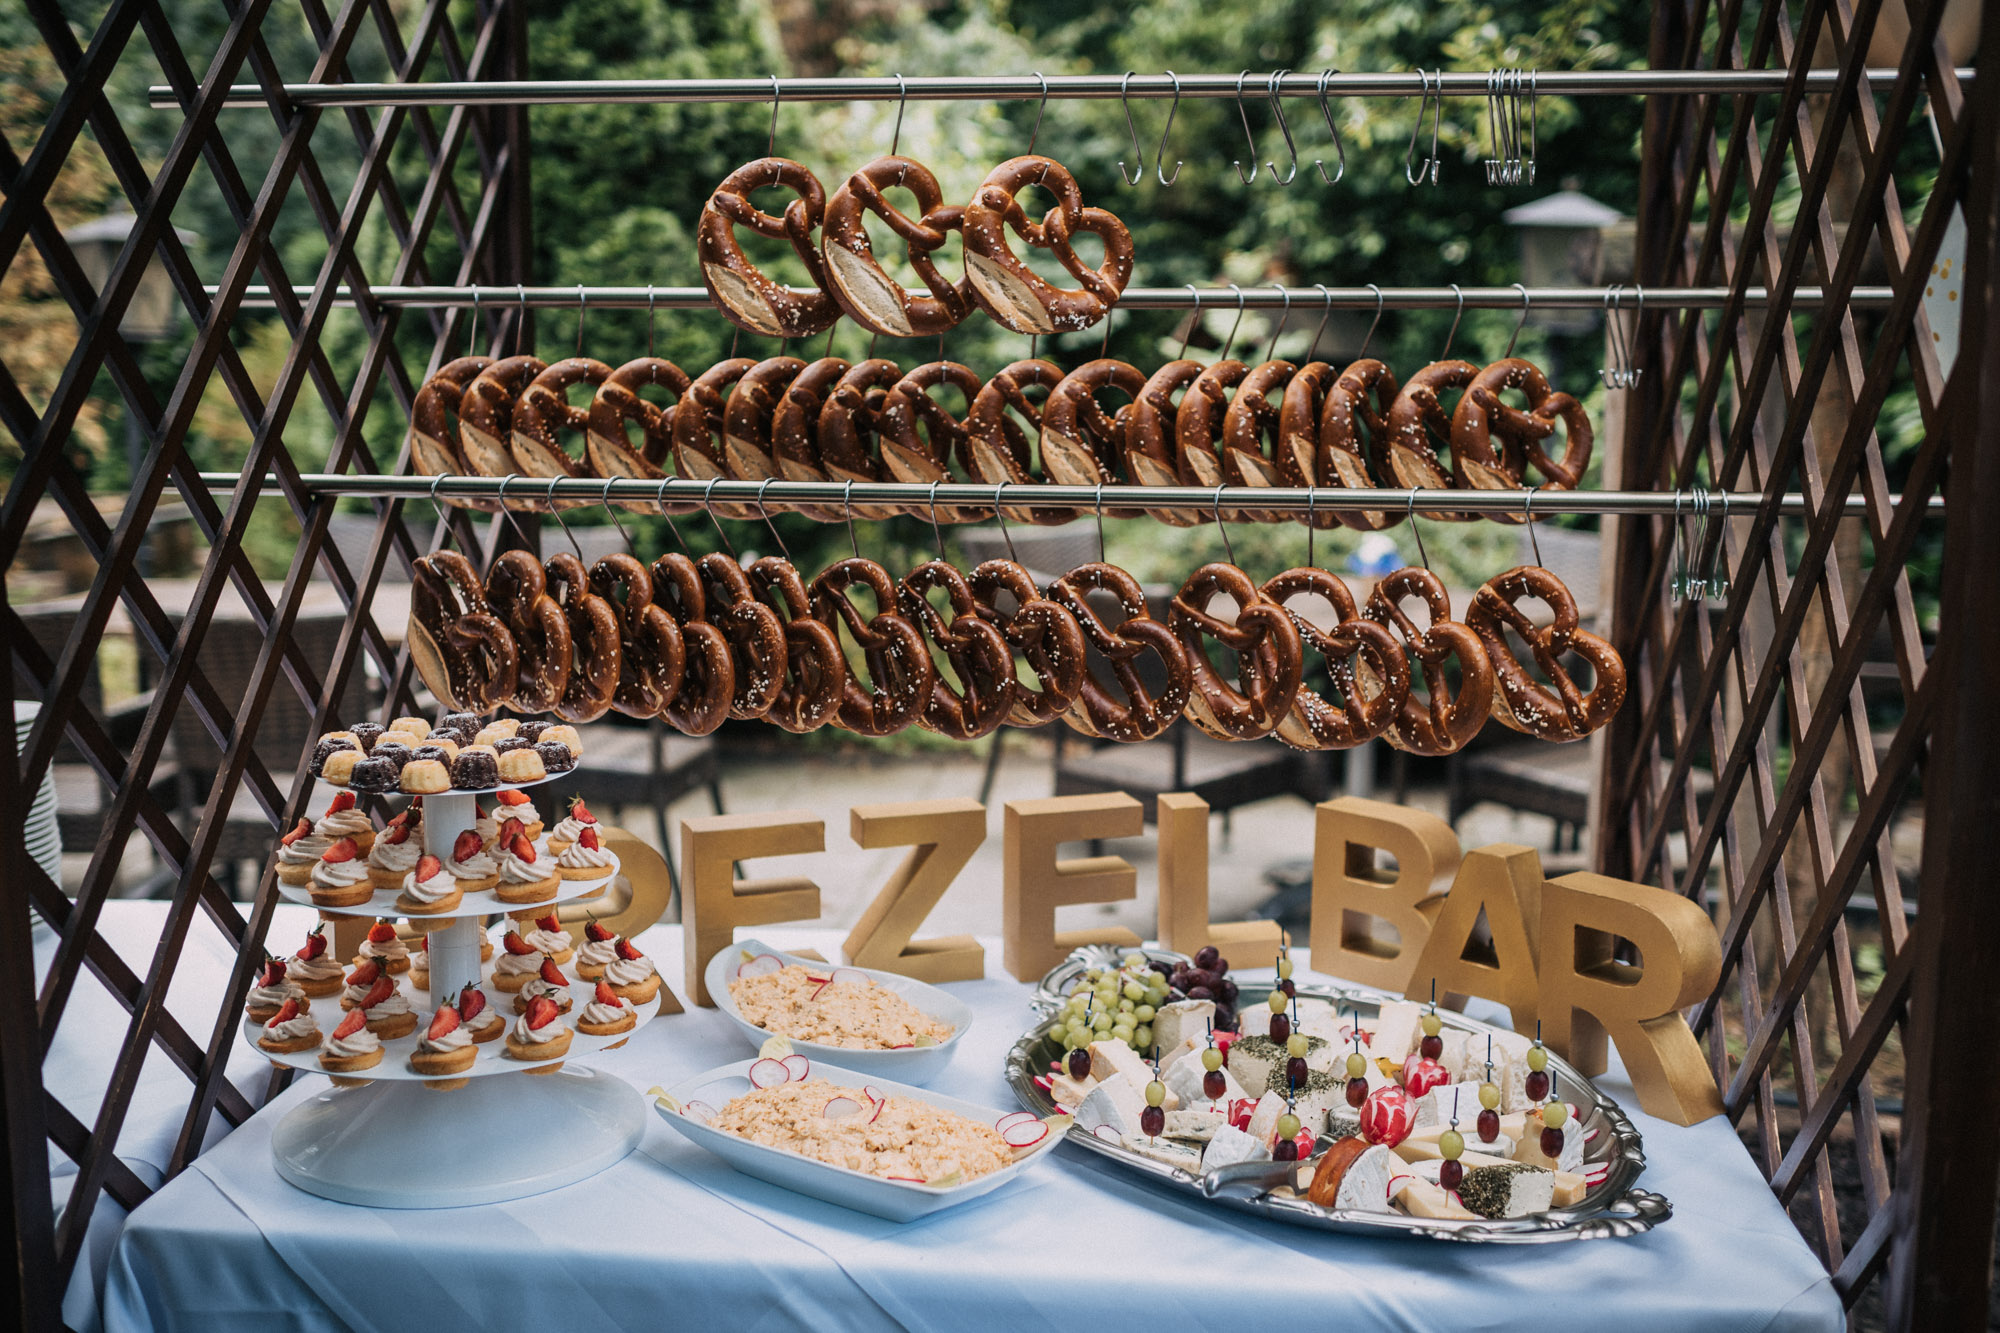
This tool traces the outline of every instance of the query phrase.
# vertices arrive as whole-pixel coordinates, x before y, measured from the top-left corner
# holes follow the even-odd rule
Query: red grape
[[[1297,1161],[1299,1154],[1298,1142],[1294,1139],[1282,1139],[1273,1145],[1273,1159],[1279,1161]]]
[[[1426,1035],[1420,1041],[1420,1053],[1422,1057],[1433,1060],[1437,1060],[1441,1057],[1443,1046],[1441,1036],[1435,1035]]]
[[[1549,1077],[1546,1071],[1531,1071],[1526,1075],[1524,1090],[1528,1100],[1540,1102],[1547,1097],[1549,1088]]]
[[[1140,1111],[1140,1129],[1149,1137],[1157,1137],[1163,1132],[1165,1123],[1165,1110],[1159,1107],[1149,1105]]]
[[[1202,948],[1194,956],[1194,963],[1196,967],[1204,969],[1213,969],[1220,959],[1219,949],[1211,945]]]
[[[1546,1127],[1541,1131],[1540,1144],[1542,1154],[1552,1159],[1558,1158],[1564,1145],[1565,1136],[1562,1128]]]
[[[1369,1088],[1365,1076],[1348,1079],[1344,1095],[1350,1107],[1359,1108],[1365,1103],[1369,1094]]]
[[[1092,1063],[1090,1054],[1087,1050],[1079,1048],[1071,1051],[1067,1058],[1068,1070],[1071,1077],[1081,1081],[1089,1075]]]
[[[1221,1099],[1227,1091],[1227,1080],[1222,1070],[1218,1069],[1204,1073],[1203,1086],[1204,1094],[1211,1100]]]
[[[1491,1143],[1498,1138],[1500,1127],[1500,1116],[1498,1110],[1486,1108],[1480,1111],[1477,1121],[1477,1133],[1481,1141]]]
[[[1273,1013],[1270,1020],[1269,1029],[1269,1037],[1275,1043],[1282,1044],[1286,1042],[1290,1034],[1290,1026],[1289,1019],[1283,1013]]]
[[[1306,1060],[1302,1057],[1293,1056],[1288,1059],[1286,1076],[1289,1088],[1295,1091],[1304,1087],[1308,1081],[1309,1073]]]
[[[1439,1183],[1445,1190],[1456,1190],[1462,1182],[1464,1171],[1463,1163],[1455,1159],[1447,1159],[1440,1162]]]

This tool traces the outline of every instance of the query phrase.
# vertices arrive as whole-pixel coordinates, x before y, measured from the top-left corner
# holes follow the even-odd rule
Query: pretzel
[[[916,721],[926,728],[956,740],[972,740],[995,731],[1007,718],[1013,704],[1014,660],[1010,645],[999,629],[980,616],[977,602],[965,575],[940,559],[920,565],[897,585],[898,613],[916,625],[943,653],[960,685],[956,691],[942,671],[936,672],[929,696]],[[949,623],[927,597],[936,588],[947,594],[952,616]]]
[[[411,462],[417,474],[427,476],[465,475],[469,470],[463,456],[456,422],[466,385],[495,363],[488,357],[470,356],[450,361],[433,374],[418,393],[412,405]],[[491,511],[499,508],[495,502],[443,498],[442,503]]]
[[[759,481],[777,477],[772,437],[777,406],[806,363],[792,356],[777,356],[760,361],[738,379],[728,395],[724,406],[722,463],[730,478],[741,481]],[[751,507],[735,505],[717,507],[723,517],[743,519],[761,516]]]
[[[585,458],[593,475],[607,479],[630,478],[659,481],[666,476],[660,465],[669,459],[673,416],[690,388],[690,377],[671,361],[649,356],[636,359],[613,370],[599,387],[588,411]],[[664,387],[673,393],[675,403],[665,408],[639,396],[639,389],[650,386]],[[626,508],[640,512],[660,512],[667,507],[648,501],[617,501]],[[644,444],[637,450],[632,448],[626,423],[638,422]]]
[[[1327,395],[1336,381],[1336,373],[1329,363],[1313,361],[1299,367],[1284,388],[1278,412],[1276,447],[1271,451],[1270,464],[1281,486],[1316,486],[1333,484],[1320,476],[1318,451],[1318,429]],[[1337,514],[1314,513],[1311,525],[1320,529],[1341,526]]]
[[[966,425],[930,396],[933,388],[954,387],[964,396],[968,413],[983,384],[974,371],[958,362],[938,361],[916,367],[889,389],[876,420],[882,464],[895,480],[915,484],[952,483],[950,459],[965,456]],[[985,518],[986,510],[927,506],[920,512],[942,523],[975,522]]]
[[[812,582],[809,595],[814,617],[833,632],[843,622],[866,658],[871,684],[867,689],[850,673],[834,721],[844,729],[868,736],[886,736],[909,724],[929,703],[936,674],[922,633],[898,612],[895,586],[881,566],[865,559],[851,558],[835,563]],[[859,583],[873,593],[877,613],[865,623],[846,591]]]
[[[1217,445],[1232,393],[1249,374],[1249,367],[1239,361],[1224,359],[1207,366],[1185,390],[1175,417],[1176,464],[1185,484],[1208,487],[1225,484]],[[1220,517],[1241,521],[1245,516],[1241,510],[1225,511]]]
[[[1342,579],[1323,569],[1301,566],[1274,576],[1258,592],[1290,613],[1303,644],[1321,654],[1331,683],[1345,703],[1339,704],[1302,684],[1290,710],[1279,722],[1275,732],[1283,743],[1304,751],[1349,749],[1380,735],[1399,717],[1410,690],[1410,671],[1407,657],[1393,635],[1377,623],[1359,617],[1351,594]],[[1326,630],[1291,607],[1292,600],[1309,595],[1321,596],[1334,610],[1334,627]],[[1359,656],[1374,690],[1372,696],[1357,677],[1355,658]]]
[[[964,208],[943,205],[942,190],[931,171],[911,159],[890,155],[872,161],[847,179],[828,202],[821,231],[828,290],[848,317],[873,333],[902,337],[940,335],[964,320],[974,306],[969,280],[946,283],[932,257],[962,225]],[[864,211],[876,213],[907,245],[909,263],[931,294],[914,297],[883,270],[875,258],[863,218]],[[886,201],[884,190],[903,187],[915,195],[920,217],[914,221]]]
[[[588,358],[574,356],[550,364],[523,389],[514,404],[511,417],[510,449],[518,470],[528,476],[544,479],[589,476],[587,468],[565,450],[556,433],[562,428],[583,433],[588,425],[589,409],[569,404],[566,391],[578,382],[595,389],[612,373],[608,364]],[[551,501],[552,508],[576,508],[582,501]]]
[[[749,358],[731,358],[713,366],[695,379],[673,415],[672,448],[676,475],[686,479],[706,481],[732,479],[726,459],[714,440],[724,430],[728,392],[759,363]],[[719,511],[729,518],[747,517],[733,506]],[[678,512],[694,512],[700,505],[675,506]]]
[[[1510,728],[1541,739],[1560,742],[1578,740],[1605,725],[1624,702],[1627,684],[1626,668],[1614,648],[1604,640],[1579,628],[1575,599],[1555,575],[1541,566],[1521,566],[1507,571],[1480,587],[1465,619],[1487,650],[1494,666],[1494,716]],[[1595,680],[1589,693],[1581,692],[1558,662],[1564,652],[1574,652],[1592,666]],[[1555,689],[1539,684],[1517,659],[1504,631],[1510,625],[1528,645],[1536,662]],[[1553,623],[1539,628],[1517,607],[1522,598],[1541,599],[1553,613]]]
[[[1009,725],[1026,728],[1044,725],[1067,711],[1081,689],[1087,669],[1087,644],[1075,617],[1061,605],[1042,597],[1025,568],[1010,560],[995,559],[982,562],[968,577],[977,615],[1000,630],[1012,650],[1020,655],[1037,678],[1035,688],[1022,682],[1017,671],[1011,677],[1011,700],[1006,719]],[[999,609],[996,599],[1002,591],[1011,594],[1016,605],[1011,612]]]
[[[631,555],[616,552],[598,559],[590,569],[590,589],[613,609],[620,627],[620,674],[611,705],[617,712],[647,719],[659,715],[680,690],[685,666],[685,646],[679,627],[663,609],[653,603],[653,582],[646,566]]]
[[[1269,734],[1292,708],[1302,680],[1303,656],[1300,635],[1289,612],[1260,595],[1256,584],[1236,566],[1218,562],[1204,565],[1191,576],[1172,599],[1168,622],[1186,649],[1194,684],[1186,708],[1188,718],[1205,733],[1223,740],[1251,740]],[[1211,636],[1235,652],[1238,692],[1215,670],[1204,641]],[[1226,622],[1207,611],[1217,595],[1228,596],[1237,606],[1232,622]]]
[[[1064,377],[1060,370],[1049,362],[1033,359],[1014,362],[996,373],[978,393],[967,416],[963,463],[970,476],[992,485],[1033,483],[1027,435],[1005,410],[1011,405],[1039,432],[1047,401],[1039,408],[1027,397],[1027,389],[1038,386],[1052,393]],[[1043,525],[1056,525],[1073,520],[1080,512],[1070,508],[1007,508],[1003,510],[1008,520]]]
[[[839,308],[827,293],[827,274],[811,232],[822,223],[825,204],[824,188],[805,166],[787,159],[769,157],[742,166],[725,178],[703,208],[697,231],[697,250],[706,287],[715,306],[738,327],[766,336],[796,338],[824,331],[839,318]],[[763,237],[788,240],[816,287],[803,290],[780,285],[758,270],[746,257],[735,239],[734,226],[747,224]],[[748,198],[754,190],[778,185],[797,193],[779,218],[760,211]]]
[[[1074,569],[1050,586],[1047,597],[1071,613],[1089,643],[1108,659],[1125,701],[1120,702],[1087,667],[1076,699],[1064,714],[1064,722],[1081,733],[1119,742],[1138,742],[1160,735],[1180,716],[1188,701],[1194,679],[1186,651],[1172,629],[1148,616],[1143,590],[1127,572],[1105,563],[1095,562]],[[1156,698],[1138,677],[1137,658],[1149,649],[1158,655],[1167,673],[1167,684]],[[1116,596],[1124,616],[1115,629],[1106,626],[1087,601],[1088,592],[1099,589]]]
[[[1387,409],[1399,398],[1399,388],[1393,373],[1382,362],[1363,358],[1352,363],[1341,372],[1327,393],[1319,421],[1316,469],[1322,484],[1357,489],[1374,489],[1378,484],[1362,448],[1359,426],[1366,425],[1373,450],[1379,456],[1388,436]],[[1340,515],[1347,527],[1365,531],[1386,529],[1402,522],[1407,513],[1387,511],[1351,511]],[[1381,409],[1371,406],[1371,395]]]
[[[1446,360],[1432,363],[1413,375],[1397,394],[1385,417],[1386,432],[1375,437],[1375,472],[1391,485],[1421,489],[1450,489],[1452,477],[1437,455],[1430,436],[1449,441],[1452,420],[1440,401],[1439,393],[1470,384],[1478,369],[1464,361]],[[1444,521],[1470,521],[1473,516],[1464,513],[1434,512],[1423,516]]]
[[[1134,261],[1130,233],[1114,214],[1098,208],[1083,208],[1077,183],[1066,169],[1046,157],[1020,156],[999,165],[990,172],[963,213],[963,242],[973,297],[994,320],[1014,332],[1033,335],[1085,329],[1104,317],[1129,282]],[[1031,247],[1049,250],[1081,285],[1075,289],[1056,289],[1012,254],[1005,235],[1009,226]],[[1033,184],[1047,188],[1058,200],[1039,224],[1029,221],[1015,195]],[[1105,256],[1098,269],[1089,269],[1075,252],[1070,241],[1077,232],[1094,233],[1104,240]]]
[[[461,455],[469,473],[490,478],[500,478],[519,474],[519,467],[511,451],[512,411],[517,395],[547,366],[532,356],[514,356],[493,363],[473,379],[464,392],[459,405]],[[519,510],[533,509],[534,501],[508,500],[503,502],[507,507]]]
[[[670,552],[657,558],[651,568],[654,604],[664,610],[679,628],[684,646],[684,667],[679,692],[667,701],[661,714],[670,725],[688,736],[711,735],[728,718],[736,687],[730,642],[720,629],[705,621],[706,601],[701,574],[689,556]]]
[[[1186,484],[1178,465],[1176,438],[1177,405],[1172,395],[1188,388],[1204,370],[1202,363],[1179,358],[1166,364],[1149,378],[1137,398],[1126,434],[1123,473],[1132,484],[1175,486]],[[1178,527],[1189,527],[1212,521],[1212,516],[1200,510],[1158,510],[1153,515],[1163,523]]]
[[[845,659],[835,632],[811,617],[809,598],[802,578],[788,558],[767,555],[754,561],[745,571],[759,600],[776,612],[784,623],[786,655],[785,678],[780,684],[766,719],[788,731],[801,734],[815,730],[830,720],[838,706],[848,674]]]
[[[492,611],[507,627],[517,647],[517,677],[508,702],[519,713],[543,713],[554,708],[568,683],[573,653],[568,624],[561,607],[547,594],[543,565],[532,555],[522,550],[509,550],[497,556],[486,578],[486,597]]]
[[[1406,654],[1425,680],[1427,700],[1420,704],[1414,693],[1407,696],[1397,719],[1384,734],[1391,746],[1424,756],[1455,753],[1483,726],[1492,709],[1494,668],[1478,636],[1465,626],[1449,620],[1449,597],[1442,583],[1428,569],[1404,568],[1382,579],[1371,593],[1363,614],[1378,625],[1395,629],[1402,637]],[[1412,594],[1425,601],[1429,611],[1429,627],[1419,632],[1401,609],[1401,601]],[[1382,689],[1388,685],[1363,662],[1356,676],[1367,689]],[[1443,664],[1455,656],[1460,664],[1460,681],[1455,695],[1451,693]]]
[[[854,365],[839,379],[820,410],[817,433],[819,463],[830,481],[876,482],[886,479],[868,444],[877,432],[877,419],[887,402],[887,389],[902,378],[901,368],[887,359],[871,359]],[[911,511],[897,506],[856,506],[851,511],[856,518],[881,519]],[[839,516],[847,518],[844,505]]]
[[[787,677],[787,646],[784,625],[774,610],[760,601],[742,567],[729,554],[709,553],[695,564],[704,584],[707,621],[722,631],[730,646],[734,686],[728,713],[733,719],[761,718],[770,712]]]
[[[590,581],[580,557],[568,552],[558,552],[543,561],[548,594],[563,608],[569,626],[572,654],[569,679],[553,711],[566,721],[576,723],[595,721],[612,707],[623,671],[622,630],[615,608],[590,590]]]
[[[775,410],[772,435],[776,466],[784,480],[822,482],[829,480],[818,458],[818,425],[821,409],[840,379],[851,369],[850,363],[834,356],[814,360],[794,379]],[[801,506],[795,511],[820,522],[839,523],[846,517],[842,508],[830,506]]]
[[[1054,483],[1093,486],[1119,481],[1136,400],[1147,384],[1144,373],[1122,361],[1101,357],[1072,370],[1051,392],[1044,405],[1039,449],[1044,480]],[[1108,388],[1133,399],[1108,416],[1095,396]],[[1105,511],[1106,516],[1124,518],[1144,516],[1147,510],[1121,506]]]
[[[1299,370],[1288,360],[1265,361],[1247,372],[1224,412],[1218,455],[1223,481],[1233,486],[1270,487],[1284,484],[1276,458],[1283,448],[1280,427],[1282,394]],[[1292,516],[1282,511],[1243,511],[1249,521],[1268,523],[1289,522]]]
[[[1586,412],[1570,394],[1553,391],[1541,370],[1523,359],[1507,358],[1487,366],[1475,376],[1453,413],[1451,435],[1454,476],[1460,488],[1513,489],[1522,485],[1529,465],[1544,477],[1543,489],[1573,489],[1580,483],[1590,458],[1594,435]],[[1565,447],[1561,463],[1551,462],[1541,443],[1553,434],[1558,423],[1564,427]],[[1529,402],[1525,412],[1502,401],[1501,392],[1518,388]],[[1486,516],[1508,524],[1523,521],[1519,516],[1494,514]]]
[[[491,613],[475,570],[464,557],[453,551],[440,551],[414,561],[410,621],[407,636],[413,662],[432,694],[453,709],[486,714],[507,700],[517,684],[519,666],[517,645],[502,621]]]

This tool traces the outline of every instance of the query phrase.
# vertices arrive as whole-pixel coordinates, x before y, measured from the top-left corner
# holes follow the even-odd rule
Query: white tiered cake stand
[[[556,1069],[514,1061],[500,1052],[505,1039],[483,1044],[462,1085],[441,1093],[406,1066],[413,1037],[387,1041],[381,1064],[359,1076],[367,1083],[329,1088],[286,1113],[272,1133],[276,1172],[299,1189],[337,1201],[387,1209],[466,1206],[531,1196],[583,1180],[620,1160],[639,1144],[645,1128],[644,1102],[635,1088],[614,1076],[569,1062]],[[430,997],[449,997],[482,980],[481,917],[496,912],[537,912],[600,891],[619,870],[615,859],[611,872],[596,881],[560,880],[556,897],[534,904],[500,904],[490,892],[469,893],[456,911],[409,919],[429,925]],[[459,833],[474,827],[477,792],[426,795],[421,830],[428,853],[447,857]],[[574,1005],[566,1020],[574,1034],[565,1062],[617,1044],[631,1034],[592,1038],[574,1030],[575,1016],[589,999],[595,983],[573,985]],[[397,916],[391,891],[342,914]],[[316,1050],[288,1056],[259,1051],[269,1059],[304,1070],[319,1071]],[[485,986],[490,1005],[512,1027],[514,996]],[[637,1030],[658,1010],[650,1001],[639,1007]],[[309,902],[306,890],[280,886],[286,897]],[[259,1026],[245,1020],[244,1039],[254,1045]]]

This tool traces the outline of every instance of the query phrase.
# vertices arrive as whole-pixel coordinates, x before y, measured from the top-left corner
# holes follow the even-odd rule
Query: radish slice
[[[749,978],[773,974],[781,970],[785,964],[775,955],[766,953],[757,955],[740,965],[737,971],[738,978]]]
[[[1002,1115],[995,1122],[995,1130],[1004,1134],[1010,1125],[1025,1121],[1033,1121],[1037,1119],[1032,1112],[1021,1110]]]
[[[716,1109],[703,1101],[696,1100],[688,1102],[682,1112],[689,1118],[705,1124],[717,1114]]]
[[[909,1176],[894,1175],[885,1177],[887,1180],[921,1184],[926,1183],[923,1178]]]
[[[752,1063],[747,1072],[747,1076],[754,1087],[760,1089],[773,1087],[790,1080],[790,1072],[785,1063],[776,1059],[763,1058]]]
[[[873,1112],[869,1115],[869,1123],[873,1124],[879,1117],[886,1105],[886,1097],[875,1103]]]
[[[833,970],[830,977],[831,982],[835,984],[853,984],[864,985],[869,984],[871,979],[862,971],[852,968],[842,967]]]
[[[842,1120],[858,1114],[864,1109],[862,1103],[850,1097],[837,1096],[830,1099],[822,1110],[822,1117],[832,1120]]]
[[[871,1103],[880,1103],[886,1100],[885,1095],[872,1085],[865,1085],[862,1089],[863,1094]]]
[[[1037,1087],[1045,1091],[1049,1091],[1052,1086],[1051,1080],[1046,1076],[1035,1076],[1032,1080]]]
[[[1049,1131],[1047,1126],[1038,1120],[1032,1120],[1026,1123],[1016,1124],[1000,1131],[1003,1139],[1009,1146],[1018,1149],[1030,1147],[1040,1142],[1048,1136]]]
[[[791,1081],[801,1081],[809,1078],[811,1066],[807,1057],[797,1054],[791,1054],[782,1058],[782,1063]]]

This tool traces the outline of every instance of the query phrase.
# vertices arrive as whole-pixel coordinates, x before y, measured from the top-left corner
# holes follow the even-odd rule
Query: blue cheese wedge
[[[1264,1036],[1241,1037],[1231,1045],[1227,1065],[1248,1095],[1255,1097],[1274,1087],[1283,1091],[1283,1073],[1289,1054],[1287,1047]],[[1319,1038],[1308,1037],[1308,1051],[1305,1057],[1309,1069],[1332,1069],[1338,1055],[1330,1044]]]
[[[1119,1140],[1124,1147],[1145,1157],[1193,1174],[1198,1174],[1202,1169],[1203,1151],[1200,1147],[1164,1137],[1150,1138],[1140,1134],[1126,1134]]]
[[[1219,1130],[1227,1125],[1227,1115],[1211,1106],[1173,1111],[1165,1114],[1164,1133],[1166,1137],[1204,1143],[1210,1141]]]
[[[1202,1155],[1201,1168],[1205,1171],[1239,1163],[1271,1160],[1270,1147],[1244,1130],[1225,1124],[1210,1139]]]
[[[1160,1006],[1157,1010],[1152,1025],[1154,1042],[1162,1052],[1171,1051],[1191,1040],[1198,1045],[1205,1044],[1216,1014],[1215,1002],[1207,1000],[1183,1000]]]

